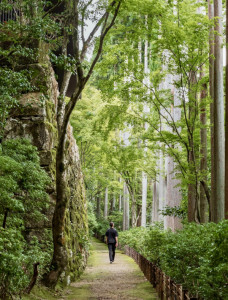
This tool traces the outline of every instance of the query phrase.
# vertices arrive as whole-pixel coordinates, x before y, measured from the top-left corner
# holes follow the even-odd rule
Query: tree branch
[[[114,15],[109,25],[100,36],[100,40],[98,50],[96,55],[86,76],[85,79],[85,84],[88,81],[98,60],[101,54],[103,46],[104,39],[107,34],[114,24],[120,8],[121,2],[121,0],[120,0],[115,10]],[[111,5],[114,6],[114,5],[116,2],[117,1],[113,1]]]
[[[65,0],[63,0],[59,2],[48,10],[42,17],[43,18],[44,18],[48,15],[54,10],[56,9],[54,8],[56,8],[65,2]]]

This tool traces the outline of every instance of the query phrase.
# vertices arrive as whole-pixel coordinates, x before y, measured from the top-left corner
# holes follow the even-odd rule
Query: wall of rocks
[[[58,136],[57,129],[56,116],[58,92],[58,85],[52,68],[46,55],[40,55],[39,61],[26,65],[27,69],[31,70],[33,75],[32,77],[38,91],[22,95],[20,102],[20,106],[12,112],[6,126],[5,133],[5,138],[28,138],[37,148],[40,155],[40,163],[52,179],[52,183],[48,189],[50,197],[50,208],[45,212],[47,219],[39,223],[27,224],[26,232],[28,237],[34,234],[43,239],[47,237],[46,232],[51,232],[52,220],[52,216],[54,209],[56,195],[55,188],[55,159],[57,140]],[[80,165],[79,152],[75,140],[73,136],[72,127],[68,125],[65,154],[66,152],[66,176],[68,204],[68,208],[66,214],[66,245],[68,253],[68,264],[62,278],[69,284],[70,280],[75,279],[83,270],[85,266],[87,258],[88,232],[87,217],[87,213],[84,184]]]

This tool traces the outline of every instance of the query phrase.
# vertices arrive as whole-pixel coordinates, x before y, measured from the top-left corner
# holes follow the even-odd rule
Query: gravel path
[[[60,299],[63,300],[67,299],[84,300],[93,300],[97,299],[102,300],[129,300],[133,299],[137,300],[141,299],[143,300],[158,299],[156,292],[151,285],[145,278],[136,263],[129,257],[123,254],[119,251],[117,251],[115,261],[114,263],[110,264],[108,254],[108,250],[106,245],[94,239],[93,242],[93,250],[89,260],[88,265],[80,281],[71,284],[65,295]]]

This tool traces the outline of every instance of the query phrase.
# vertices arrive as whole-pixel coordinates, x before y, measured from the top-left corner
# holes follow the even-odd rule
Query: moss
[[[47,99],[45,103],[46,105],[46,109],[47,121],[53,124],[53,128],[54,126],[57,132],[57,126],[55,118],[55,107],[53,102],[48,100]]]
[[[31,293],[31,294],[22,296],[22,300],[51,300],[56,299],[56,296],[61,294],[60,292],[51,290],[43,286],[39,285],[38,285],[34,287]]]
[[[136,297],[144,300],[148,300],[159,299],[156,292],[153,288],[151,284],[147,281],[145,282],[136,284],[133,289],[129,290],[128,290],[124,293],[127,295]]]
[[[92,297],[92,294],[90,290],[90,286],[88,285],[83,285],[77,288],[71,287],[68,289],[69,295],[63,298],[70,300],[76,300],[74,299],[80,300],[97,299]]]

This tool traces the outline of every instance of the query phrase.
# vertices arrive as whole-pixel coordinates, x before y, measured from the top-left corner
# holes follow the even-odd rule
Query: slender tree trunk
[[[225,144],[226,142],[225,149],[225,218],[228,219],[228,0],[226,0],[226,101],[226,115],[225,124],[226,128],[225,135]]]
[[[225,149],[224,116],[224,112],[223,89],[223,60],[222,37],[223,33],[222,20],[222,0],[214,0],[214,16],[217,18],[215,22],[215,31],[219,33],[215,35],[215,40],[214,53],[215,57],[214,74],[214,161],[215,179],[214,186],[211,188],[214,189],[214,200],[211,204],[211,213],[212,221],[217,223],[224,218],[224,214],[225,182]]]
[[[190,150],[189,153],[189,157],[188,157],[190,169],[191,171],[191,179],[190,177],[191,182],[188,185],[188,220],[189,222],[193,222],[196,221],[195,216],[195,215],[197,208],[197,203],[196,199],[197,195],[196,185],[194,175],[194,165],[193,167],[194,161],[194,150]],[[190,148],[193,149],[192,147],[194,147],[193,142],[190,143]]]
[[[119,208],[120,213],[122,209],[122,194],[120,190],[119,199],[119,204],[118,202],[119,206],[118,204]],[[122,181],[121,176],[119,179],[120,184]]]
[[[123,199],[124,203],[123,204],[123,230],[128,230],[129,228],[129,193],[128,188],[126,182],[124,182],[124,186]]]
[[[189,75],[189,85],[188,89],[189,97],[189,109],[188,132],[188,139],[189,143],[188,158],[188,163],[190,171],[189,175],[188,194],[188,222],[199,222],[199,213],[198,202],[199,198],[198,191],[198,175],[196,163],[196,155],[194,142],[194,138],[195,124],[197,112],[197,94],[195,90],[196,78],[196,73],[192,70]]]
[[[9,210],[10,209],[6,208],[4,213],[3,224],[2,226],[5,230],[6,226],[7,218],[9,211]]]
[[[142,172],[142,208],[141,221],[141,225],[142,227],[146,227],[146,216],[147,200],[147,174],[144,172]]]
[[[113,196],[113,200],[112,204],[113,210],[115,209],[116,205],[116,196],[114,192]]]
[[[108,213],[108,187],[106,187],[105,191],[104,206],[104,218],[107,219]]]
[[[148,178],[147,180],[147,175],[143,170],[142,175],[142,204],[141,221],[141,225],[142,227],[146,227],[146,218],[147,198],[147,184]],[[148,64],[148,40],[145,40],[144,47],[144,84],[148,86],[149,88],[149,79],[148,75],[149,71]],[[144,103],[144,112],[146,115],[149,111],[148,107],[146,103]],[[144,126],[145,130],[149,129],[148,128],[148,124],[146,122]],[[144,150],[146,155],[147,150],[146,143],[148,142],[145,142],[145,148]],[[145,16],[145,24],[147,28],[147,16]]]
[[[134,193],[133,187],[132,189],[128,189],[131,190],[131,194],[130,192],[131,198],[131,207],[132,223],[132,227],[136,227],[137,225],[137,208],[135,196],[135,191]]]
[[[101,197],[99,193],[97,196],[96,214],[96,215],[99,220],[100,216],[100,211]]]
[[[200,170],[202,175],[202,179],[206,182],[207,182],[207,130],[206,126],[207,122],[206,113],[206,106],[205,99],[207,96],[207,86],[205,83],[201,92],[200,99],[201,99],[200,120],[201,125],[200,134],[200,141],[201,139],[200,148],[201,159],[200,162]],[[200,185],[200,223],[204,223],[208,222],[208,202],[206,196],[205,191],[202,185]],[[205,76],[201,73],[201,78]]]
[[[155,180],[153,184],[153,206],[152,210],[153,214],[152,221],[153,223],[158,221],[158,204],[159,196],[158,191],[159,193],[158,186],[158,185],[156,181],[156,177]]]
[[[164,168],[163,164],[164,162],[164,158],[162,150],[160,150],[159,157],[159,185],[158,208],[158,220],[160,221],[164,221],[164,217],[162,216],[161,211],[163,210],[164,206],[165,191],[166,187],[165,188],[164,172]]]
[[[209,86],[210,84],[209,90],[210,96],[212,100],[210,106],[210,114],[211,134],[211,188],[210,204],[209,211],[209,221],[211,221],[211,213],[212,203],[214,203],[215,195],[215,188],[214,190],[215,182],[215,173],[214,146],[214,27],[210,29],[209,38]],[[211,21],[214,17],[214,7],[212,1],[213,0],[208,0],[208,16]]]

